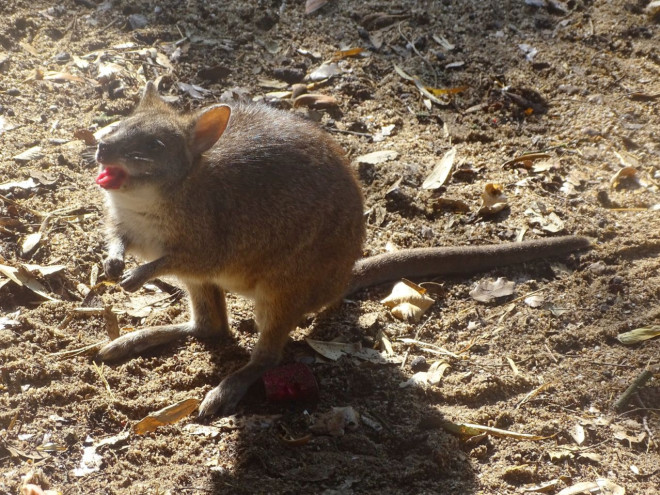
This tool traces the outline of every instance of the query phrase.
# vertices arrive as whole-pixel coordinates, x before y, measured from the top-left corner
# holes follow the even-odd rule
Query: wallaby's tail
[[[363,258],[357,262],[353,269],[353,276],[347,294],[362,288],[394,280],[432,275],[466,274],[483,271],[502,266],[526,262],[538,259],[563,256],[574,251],[590,248],[591,243],[588,238],[576,236],[565,236],[515,243],[506,243],[493,245],[423,248],[410,249]]]

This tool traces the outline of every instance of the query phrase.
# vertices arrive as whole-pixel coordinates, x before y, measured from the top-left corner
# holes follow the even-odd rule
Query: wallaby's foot
[[[191,303],[192,322],[151,327],[125,334],[104,346],[96,356],[103,361],[117,360],[138,354],[150,348],[162,345],[190,336],[201,338],[224,338],[230,336],[230,329],[226,311],[225,296],[223,291],[218,287],[212,284],[188,284]],[[122,285],[126,282],[131,288],[134,282],[138,287],[152,276],[154,263],[147,263],[136,268],[125,275]]]
[[[274,363],[266,365],[252,362],[239,370],[228,376],[215,388],[208,392],[200,406],[198,415],[199,419],[216,414],[221,417],[227,416],[235,413],[239,402],[247,392],[250,386],[254,383],[262,376],[264,372],[274,366]]]
[[[126,358],[140,353],[150,348],[166,344],[183,338],[189,335],[201,334],[192,323],[177,324],[151,327],[135,331],[125,334],[102,347],[98,353],[97,358],[104,361],[111,361]]]
[[[295,324],[290,321],[295,321],[295,317],[289,317],[285,319],[279,318],[275,312],[268,312],[268,308],[258,304],[255,309],[258,324],[262,329],[257,343],[252,352],[250,362],[240,369],[229,375],[216,387],[208,393],[199,408],[199,419],[215,414],[225,416],[233,414],[236,410],[237,405],[252,384],[259,380],[266,371],[276,366],[280,361],[283,349],[287,339],[289,331]]]

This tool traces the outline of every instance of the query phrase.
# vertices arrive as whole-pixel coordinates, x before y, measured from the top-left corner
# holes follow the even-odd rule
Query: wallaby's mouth
[[[107,166],[102,169],[96,179],[97,184],[104,189],[119,189],[126,179],[128,175],[124,168],[115,166]]]

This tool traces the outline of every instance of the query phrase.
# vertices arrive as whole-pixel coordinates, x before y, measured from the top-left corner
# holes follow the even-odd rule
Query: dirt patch
[[[659,324],[660,180],[658,19],[644,13],[646,2],[615,0],[608,2],[407,2],[331,2],[313,15],[305,15],[303,1],[183,2],[68,1],[52,7],[52,2],[8,0],[0,8],[0,262],[14,270],[27,264],[63,268],[52,272],[3,270],[0,282],[0,493],[18,493],[24,475],[36,469],[35,483],[66,493],[519,493],[529,485],[557,481],[551,491],[603,477],[635,494],[657,493],[660,392],[656,374],[617,412],[612,404],[644,369],[658,364],[658,339],[626,347],[615,338],[624,331]],[[106,385],[88,355],[58,355],[107,339],[104,306],[114,306],[122,329],[187,319],[185,296],[150,285],[133,296],[103,282],[102,195],[93,181],[96,169],[88,134],[129,114],[145,81],[159,78],[162,93],[183,109],[232,98],[261,98],[284,109],[293,107],[287,92],[340,50],[359,47],[365,51],[336,59],[336,75],[308,91],[334,97],[339,105],[323,110],[291,109],[311,118],[333,134],[352,159],[376,151],[395,151],[387,162],[354,164],[365,193],[368,231],[365,255],[406,247],[492,243],[572,232],[593,238],[594,249],[558,260],[545,260],[467,277],[423,281],[436,302],[418,324],[401,323],[379,303],[390,286],[368,290],[294,331],[285,360],[309,362],[322,390],[317,404],[269,405],[257,386],[242,403],[237,418],[211,420],[211,430],[199,430],[192,418],[143,436],[130,434],[98,449],[87,473],[78,473],[86,447],[123,432],[151,412],[191,396],[199,398],[245,360],[256,339],[250,303],[235,295],[228,298],[236,341],[226,345],[194,340],[101,369]],[[308,337],[378,346],[383,332],[392,341],[395,357],[408,354],[405,365],[377,364],[345,357],[335,362],[320,360],[303,340]],[[313,417],[338,406],[351,406],[363,417],[359,425],[340,436],[309,434]],[[514,295],[484,305],[468,295],[476,282],[501,276],[517,282]],[[477,424],[545,437],[539,440],[492,436],[468,439],[448,433],[445,422]],[[422,182],[453,146],[457,147],[453,176],[435,192],[423,191]],[[487,184],[501,184],[509,207],[492,217],[478,216],[480,197]],[[437,385],[401,387],[412,375],[443,359],[450,365]],[[404,343],[410,337],[460,354],[453,358]],[[506,164],[527,152],[547,155]],[[524,302],[533,293],[543,299],[537,308]]]

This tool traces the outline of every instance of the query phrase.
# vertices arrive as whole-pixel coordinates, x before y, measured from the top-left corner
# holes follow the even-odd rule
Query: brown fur
[[[109,278],[122,276],[126,251],[133,251],[148,262],[124,274],[120,285],[132,291],[160,275],[176,275],[185,285],[190,295],[192,319],[189,323],[150,328],[125,335],[101,348],[100,359],[117,359],[187,335],[222,336],[229,332],[223,291],[228,290],[253,298],[260,337],[247,365],[227,377],[207,395],[200,408],[200,415],[231,413],[249,386],[279,360],[288,335],[304,314],[314,312],[340,299],[345,292],[401,276],[473,271],[567,252],[588,246],[586,239],[574,237],[494,247],[412,250],[356,261],[360,257],[364,236],[363,207],[360,189],[340,148],[316,126],[290,114],[259,105],[214,106],[192,114],[180,114],[161,100],[152,84],[148,84],[138,110],[100,143],[97,156],[101,168],[122,167],[129,175],[119,189],[107,190],[109,255],[103,265]]]

